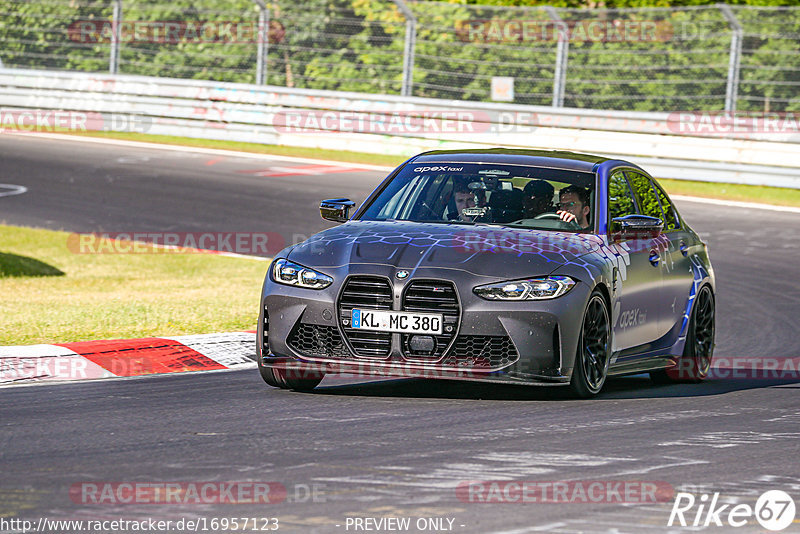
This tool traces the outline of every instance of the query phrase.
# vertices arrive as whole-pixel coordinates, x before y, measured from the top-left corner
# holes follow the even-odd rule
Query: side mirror
[[[320,204],[320,213],[323,219],[335,222],[345,222],[349,220],[349,209],[355,206],[355,202],[345,198],[340,198],[338,199],[333,199],[323,200]]]
[[[649,235],[654,237],[662,232],[664,224],[661,218],[646,216],[638,215],[629,215],[622,217],[617,217],[612,219],[612,223],[618,224],[623,236],[638,236]]]

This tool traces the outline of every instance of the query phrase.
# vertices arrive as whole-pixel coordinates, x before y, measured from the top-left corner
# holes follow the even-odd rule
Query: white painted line
[[[63,134],[43,133],[19,133],[15,132],[10,135],[80,142],[84,142],[138,148],[163,150],[208,155],[212,155],[270,161],[280,161],[329,165],[340,167],[347,167],[384,172],[389,172],[396,167],[392,167],[308,158],[265,154],[199,147],[192,147],[144,142],[122,140]],[[401,155],[398,160],[404,159]]]
[[[236,253],[219,251],[203,249],[195,249],[201,252],[197,253],[208,253],[217,256],[246,259],[260,261],[264,261],[268,262],[272,261],[272,258],[252,255],[247,255]],[[174,248],[174,247],[162,245],[157,245],[164,248]]]
[[[800,207],[795,207],[772,205],[768,204],[716,199],[678,195],[668,195],[674,200],[717,205],[731,207],[758,209],[781,212],[796,213],[800,214]]]
[[[531,526],[533,527],[525,527],[511,530],[495,531],[495,534],[525,534],[531,532],[535,532],[543,530],[542,527]],[[545,530],[548,530],[565,525],[565,523],[552,523],[545,526]]]
[[[27,192],[27,188],[23,186],[11,184],[0,184],[0,197],[16,195],[21,194]]]
[[[225,156],[269,161],[273,160],[302,163],[310,163],[343,167],[351,167],[382,172],[391,172],[395,167],[353,163],[309,158],[263,154],[197,147],[187,147],[176,145],[166,145],[155,143],[129,141],[62,134],[38,133],[33,134],[16,132],[8,135],[43,137],[51,139],[114,145],[138,148],[153,149],[210,155]],[[800,213],[800,208],[757,203],[678,195],[669,195],[675,200],[718,205],[724,206],[766,210],[791,213]],[[398,157],[398,163],[402,157]]]
[[[560,522],[552,523],[543,525],[539,525],[534,527],[531,527],[531,531],[545,531],[549,532],[557,528],[565,527],[568,523]]]

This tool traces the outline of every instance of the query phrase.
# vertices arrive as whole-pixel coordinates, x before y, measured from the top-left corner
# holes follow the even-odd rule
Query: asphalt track
[[[480,503],[460,501],[455,489],[460,482],[474,480],[563,481],[653,481],[700,495],[720,492],[720,501],[753,504],[765,489],[783,489],[800,504],[800,388],[798,381],[757,378],[716,378],[700,385],[654,386],[643,376],[611,380],[598,400],[567,400],[555,388],[531,389],[438,381],[330,379],[311,394],[268,389],[254,370],[0,389],[0,517],[95,519],[278,517],[281,532],[358,532],[346,518],[410,517],[413,533],[417,518],[451,518],[453,532],[688,532],[692,528],[666,527],[673,501],[652,504],[588,503]],[[197,154],[2,135],[0,139],[0,182],[26,187],[28,192],[0,198],[0,220],[13,224],[77,231],[272,231],[291,239],[326,228],[317,211],[319,199],[340,196],[361,201],[382,176],[376,172],[345,172],[328,175],[259,176],[240,172],[303,165],[295,163],[213,158]],[[793,358],[800,357],[799,312],[800,215],[681,202],[678,210],[708,242],[718,281],[716,358]],[[278,504],[85,504],[71,500],[69,490],[75,483],[100,482],[276,481],[288,488],[288,499]],[[752,519],[737,532],[765,531]],[[785,532],[800,531],[798,519]],[[316,499],[306,493],[316,484]]]

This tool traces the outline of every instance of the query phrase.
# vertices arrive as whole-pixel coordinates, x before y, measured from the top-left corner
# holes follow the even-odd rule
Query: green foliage
[[[503,6],[538,6],[549,5],[555,7],[593,8],[630,8],[663,7],[702,6],[714,3],[707,0],[466,0],[462,2],[454,1],[458,3]],[[733,5],[770,6],[789,6],[796,5],[796,0],[730,0],[725,3]]]
[[[611,219],[636,213],[636,208],[630,188],[622,172],[618,171],[613,175],[609,181],[609,218]]]
[[[78,20],[85,20],[89,21],[111,19],[111,7],[103,2],[87,2],[71,5],[66,2],[49,1],[45,2],[36,2],[24,0],[0,0],[0,40],[4,44],[0,50],[0,57],[6,65],[28,68],[49,68],[100,71],[108,69],[109,48],[106,44],[78,43],[70,40],[70,22]]]
[[[660,203],[649,179],[641,174],[634,172],[625,172],[628,176],[631,185],[639,201],[642,214],[663,219],[664,217]]]
[[[652,111],[724,109],[732,33],[730,25],[718,8],[693,0],[500,0],[408,2],[417,21],[413,87],[414,96],[489,102],[492,77],[513,76],[516,104],[551,105],[553,95],[558,36],[550,13],[543,6],[560,7],[559,15],[570,26],[565,93],[566,107]],[[392,0],[279,0],[268,2],[271,18],[266,83],[281,86],[388,94],[400,94],[407,19]],[[92,43],[75,40],[75,21],[111,21],[111,0],[0,0],[0,59],[9,66],[107,72],[110,46],[107,38]],[[747,111],[800,111],[800,9],[733,7],[744,31],[737,109]],[[154,42],[122,40],[119,72],[129,74],[254,83],[258,45],[252,40]],[[123,21],[232,22],[256,25],[259,13],[252,0],[124,0]],[[729,4],[783,5],[791,0],[735,0]],[[695,6],[681,9],[614,10],[610,7]],[[528,34],[502,33],[522,24],[534,29]],[[589,34],[590,28],[600,29],[601,39]]]

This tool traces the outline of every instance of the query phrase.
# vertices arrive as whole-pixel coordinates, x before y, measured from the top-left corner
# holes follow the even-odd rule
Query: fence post
[[[731,113],[736,111],[741,60],[743,31],[742,27],[730,6],[720,2],[717,6],[731,27],[732,33],[730,48],[729,66],[726,91],[725,106],[725,111]]]
[[[412,96],[413,92],[413,70],[415,61],[414,57],[416,40],[416,17],[403,0],[393,0],[406,19],[406,28],[404,46],[403,69],[403,74],[401,90],[401,96]]]
[[[257,46],[256,85],[266,85],[267,81],[267,64],[269,45],[269,31],[270,17],[268,8],[263,0],[254,0],[259,9],[259,26]]]
[[[551,18],[559,28],[554,75],[553,90],[552,107],[559,108],[564,107],[564,101],[569,43],[568,27],[555,9],[551,5],[544,8]]]
[[[112,32],[109,65],[109,70],[110,74],[117,74],[119,69],[120,46],[121,36],[122,8],[122,0],[114,0],[112,19]]]

